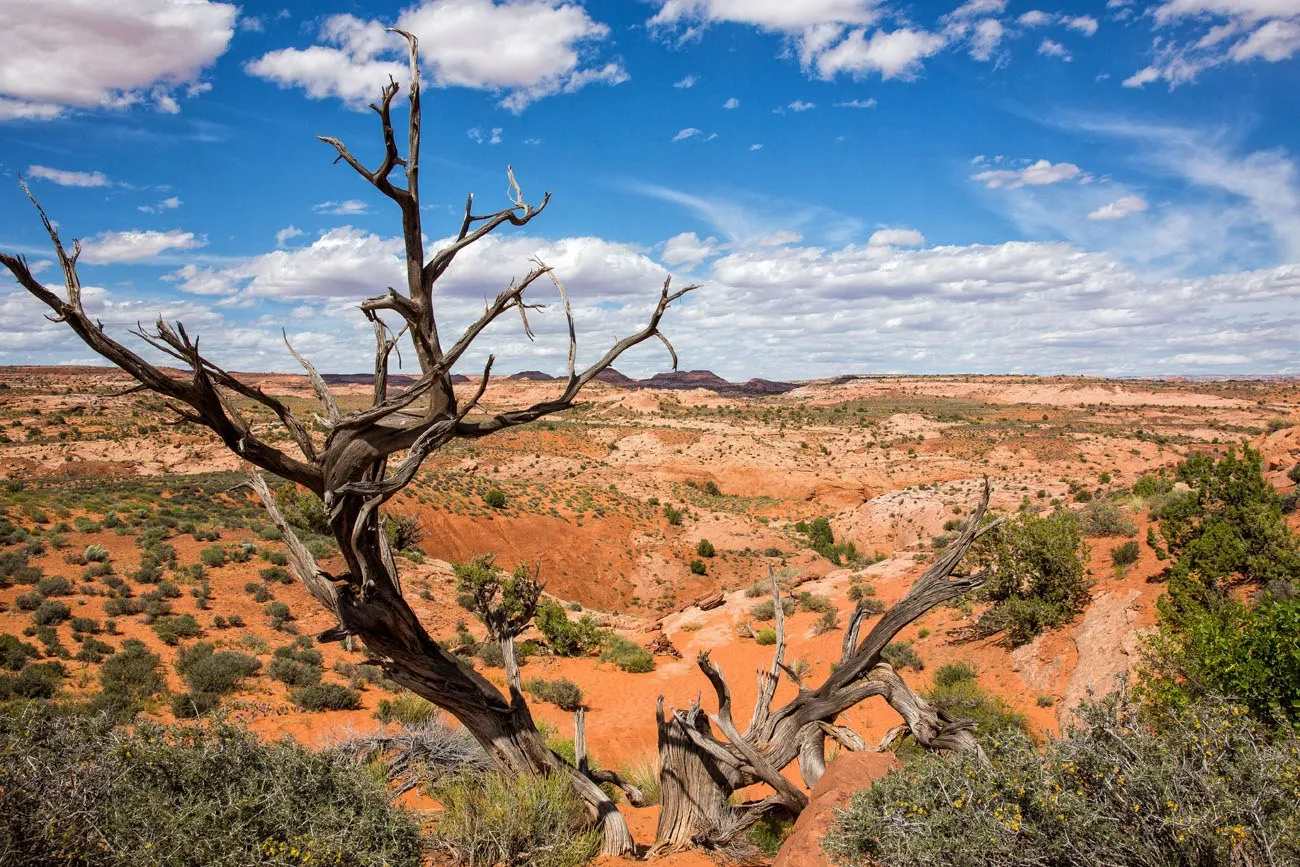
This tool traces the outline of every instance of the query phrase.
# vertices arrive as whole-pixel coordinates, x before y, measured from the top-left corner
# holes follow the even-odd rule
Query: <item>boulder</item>
[[[843,752],[829,764],[825,773],[811,792],[808,805],[800,815],[790,835],[785,841],[777,856],[773,867],[829,867],[832,863],[821,847],[821,841],[834,821],[834,811],[844,809],[855,794],[900,765],[893,753],[865,752]]]

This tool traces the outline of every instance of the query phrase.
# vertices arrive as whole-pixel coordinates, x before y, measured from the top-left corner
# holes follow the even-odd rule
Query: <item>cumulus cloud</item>
[[[302,236],[305,232],[291,224],[275,233],[276,247],[282,247],[291,239]]]
[[[382,291],[384,286],[405,284],[404,247],[401,237],[385,237],[346,225],[323,233],[312,244],[289,250],[274,250],[229,267],[186,267],[168,276],[182,292],[237,295],[244,299],[340,299],[353,302]],[[546,240],[518,236],[508,237],[493,235],[460,252],[452,269],[438,282],[439,296],[478,300],[494,296],[538,257],[558,271],[571,291],[580,292],[591,286],[608,296],[648,292],[663,281],[665,271],[634,246],[586,237]],[[447,245],[452,238],[430,243],[430,250]]]
[[[972,175],[972,179],[985,184],[988,189],[1049,185],[1081,177],[1082,173],[1079,167],[1073,163],[1065,162],[1054,164],[1045,159],[1041,159],[1020,169],[989,169]]]
[[[1167,0],[1158,5],[1151,16],[1156,29],[1151,63],[1126,78],[1123,83],[1126,87],[1139,88],[1157,81],[1164,81],[1170,89],[1195,82],[1205,71],[1230,63],[1264,62],[1275,63],[1288,60],[1300,50],[1300,5],[1292,0]]]
[[[1121,219],[1132,214],[1139,213],[1147,210],[1149,206],[1148,202],[1142,197],[1134,195],[1122,197],[1091,212],[1087,215],[1089,220],[1098,221],[1107,221]]]
[[[139,205],[136,210],[146,213],[158,213],[179,208],[183,203],[179,197],[173,196],[164,199],[152,205]]]
[[[486,143],[492,145],[499,145],[502,141],[502,136],[503,128],[498,127],[492,128],[485,133],[482,129],[476,127],[467,130],[467,136],[477,144],[481,144]]]
[[[871,235],[868,242],[868,247],[919,247],[925,245],[925,239],[922,233],[913,229],[894,228],[878,230]]]
[[[672,137],[672,142],[679,142],[690,138],[704,136],[703,131],[697,128],[690,127],[682,129]]]
[[[1052,57],[1056,57],[1068,62],[1072,60],[1072,55],[1062,44],[1054,40],[1048,39],[1044,39],[1040,44],[1038,50],[1038,54]]]
[[[842,73],[858,77],[877,72],[884,80],[895,78],[907,80],[915,77],[920,70],[922,60],[935,54],[945,46],[946,40],[942,35],[908,28],[903,28],[890,32],[878,29],[868,38],[865,30],[854,30],[833,46],[816,54],[813,64],[819,77],[829,80]]]
[[[228,50],[238,12],[236,5],[199,0],[177,3],[166,0],[117,0],[111,3],[88,4],[49,2],[0,4],[0,119],[48,120],[60,116],[70,109],[122,108],[147,102],[168,113],[179,109],[177,97],[202,90],[200,75]]]
[[[799,100],[796,100],[789,103],[786,107],[789,110],[798,113],[804,112],[816,108],[816,103]]]
[[[560,0],[529,0],[502,3],[495,0],[426,0],[401,12],[395,25],[419,37],[424,71],[440,87],[459,86],[501,94],[500,105],[517,113],[534,101],[560,93],[573,92],[594,83],[618,84],[629,78],[620,61],[597,59],[598,47],[609,35],[609,27],[592,19],[581,5]],[[384,31],[385,24],[343,13],[326,18],[319,31],[319,42],[305,49],[287,48],[269,52],[245,66],[249,73],[287,87],[302,87],[311,98],[337,97],[355,108],[364,108],[390,75],[402,82],[407,74],[403,40]]]
[[[84,241],[81,261],[91,264],[130,263],[146,261],[168,251],[197,249],[206,245],[206,239],[196,237],[194,233],[177,230],[160,231],[148,230],[105,231]]]
[[[698,79],[693,75],[688,75],[673,84],[673,88],[684,89],[689,89],[695,86]]]
[[[868,109],[877,107],[877,102],[875,98],[869,98],[865,100],[857,99],[834,103],[835,107],[845,108]]]
[[[1040,10],[1031,10],[1020,15],[1017,21],[1021,26],[1031,28],[1046,26],[1052,23],[1056,20],[1055,16]]]
[[[327,215],[359,215],[369,213],[369,204],[363,201],[352,199],[350,200],[321,202],[312,207],[314,213]]]
[[[731,97],[721,106],[725,109],[731,110],[739,107],[740,103],[738,99],[734,97]]]
[[[1100,27],[1096,19],[1090,16],[1085,15],[1074,17],[1063,16],[1062,22],[1065,26],[1079,32],[1088,37],[1094,36]]]
[[[671,267],[682,265],[693,267],[717,254],[719,247],[717,238],[700,239],[695,232],[684,232],[669,239],[665,242],[663,251],[660,257],[663,262]]]
[[[61,186],[80,187],[104,187],[111,186],[110,180],[100,171],[87,172],[64,170],[38,165],[30,165],[27,171],[27,176],[36,179],[47,180]]]

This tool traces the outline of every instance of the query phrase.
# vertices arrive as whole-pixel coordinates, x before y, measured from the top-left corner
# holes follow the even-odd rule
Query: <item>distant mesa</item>
[[[526,370],[511,375],[507,378],[511,380],[532,381],[553,381],[559,378],[543,372],[534,370]]]
[[[631,378],[611,367],[603,371],[596,375],[595,380],[604,383],[617,386],[631,388],[635,388],[639,387],[639,381]]]
[[[647,379],[634,379],[612,368],[608,368],[594,377],[597,381],[620,388],[677,390],[704,389],[726,396],[745,397],[783,394],[799,387],[793,383],[754,378],[742,383],[731,383],[709,370],[677,371],[659,373]],[[322,374],[325,381],[332,385],[352,384],[367,385],[373,383],[373,374],[366,373],[348,374]],[[557,381],[561,378],[536,370],[525,370],[507,376],[507,380],[541,382]],[[395,388],[409,387],[420,378],[409,374],[390,374],[389,384]],[[478,380],[473,377],[456,374],[451,377],[454,385]]]

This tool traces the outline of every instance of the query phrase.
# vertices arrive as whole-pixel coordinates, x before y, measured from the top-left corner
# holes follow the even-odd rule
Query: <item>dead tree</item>
[[[382,525],[381,507],[413,480],[426,457],[456,438],[477,439],[572,407],[581,389],[630,348],[654,337],[663,341],[676,363],[676,354],[658,327],[668,307],[696,286],[673,291],[666,280],[644,327],[616,343],[591,367],[577,369],[574,319],[562,281],[543,262],[501,292],[455,341],[448,343],[437,327],[433,288],[463,250],[505,224],[525,226],[547,206],[549,194],[537,205],[529,204],[510,170],[511,206],[478,216],[469,197],[455,240],[429,257],[424,249],[419,184],[421,113],[417,41],[410,33],[396,31],[408,41],[410,65],[408,138],[405,157],[400,152],[390,110],[401,85],[390,79],[374,109],[380,121],[385,156],[376,168],[365,167],[339,139],[321,137],[345,163],[399,207],[405,248],[406,286],[365,300],[360,309],[373,324],[376,343],[373,400],[367,409],[344,413],[316,369],[299,355],[321,404],[327,434],[320,443],[287,403],[243,382],[201,354],[198,341],[181,326],[158,321],[152,330],[134,333],[190,371],[180,377],[149,362],[114,339],[85,313],[77,267],[80,243],[68,255],[54,227],[27,188],[53,244],[67,292],[63,298],[37,281],[24,258],[0,253],[0,263],[92,349],[140,382],[138,388],[162,395],[182,420],[210,428],[228,448],[256,467],[308,489],[322,500],[345,563],[342,573],[325,572],[293,534],[264,479],[254,474],[251,484],[288,542],[293,570],[318,602],[335,615],[339,624],[318,637],[323,642],[357,636],[393,680],[451,713],[469,730],[501,769],[515,774],[565,773],[603,831],[605,853],[628,854],[634,845],[623,818],[595,782],[548,750],[513,676],[506,695],[435,642],[406,602]],[[485,328],[503,315],[516,310],[529,337],[528,312],[541,305],[525,303],[525,290],[547,276],[559,292],[568,327],[568,373],[559,396],[527,407],[470,418],[490,380],[492,357],[468,399],[454,390],[450,372]],[[411,341],[421,376],[401,393],[389,393],[389,358],[403,337]],[[276,416],[299,454],[291,454],[273,445],[239,408],[238,397],[261,406]],[[381,316],[401,320],[396,331]],[[401,166],[406,183],[392,176]]]
[[[904,720],[889,733],[878,750],[907,733],[925,748],[979,751],[972,721],[949,719],[944,712],[913,692],[880,653],[901,630],[932,608],[982,585],[986,574],[955,572],[974,540],[994,525],[981,526],[991,492],[986,480],[981,502],[960,536],[911,587],[905,596],[885,613],[859,644],[859,634],[868,613],[860,603],[846,627],[839,664],[820,687],[809,688],[785,662],[786,635],[779,584],[772,578],[776,637],[775,654],[771,667],[758,673],[758,695],[746,730],[741,733],[734,717],[730,689],[722,672],[705,651],[696,662],[716,693],[717,713],[708,713],[697,700],[687,709],[665,713],[663,697],[658,697],[657,711],[661,804],[654,850],[658,851],[694,846],[723,849],[770,811],[798,815],[808,803],[807,795],[781,773],[796,760],[804,783],[810,789],[825,772],[825,744],[828,736],[850,749],[866,747],[860,735],[836,723],[841,714],[871,696],[881,696]],[[740,789],[762,783],[773,791],[767,798],[736,805],[731,798]],[[783,672],[799,688],[791,702],[774,709],[773,700]]]

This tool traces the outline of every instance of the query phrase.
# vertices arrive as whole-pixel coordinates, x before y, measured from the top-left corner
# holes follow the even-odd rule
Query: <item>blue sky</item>
[[[556,267],[573,295],[584,359],[640,325],[666,274],[703,285],[665,324],[686,368],[710,368],[727,377],[805,378],[847,372],[1017,372],[1127,375],[1296,372],[1300,365],[1300,171],[1300,0],[1183,0],[1060,4],[1027,2],[905,3],[854,0],[430,0],[418,3],[218,3],[207,0],[60,0],[31,4],[0,1],[0,249],[26,253],[48,281],[56,278],[38,220],[16,184],[21,173],[66,235],[83,238],[88,305],[117,333],[160,315],[182,319],[220,362],[237,369],[295,370],[278,329],[326,371],[365,371],[373,345],[356,303],[400,281],[396,210],[314,138],[335,135],[372,164],[380,152],[376,118],[366,108],[390,73],[404,79],[402,45],[382,29],[397,23],[420,34],[424,68],[423,226],[431,244],[454,231],[467,192],[481,209],[506,205],[506,165],[513,165],[530,201],[554,191],[549,209],[524,231],[503,232],[458,260],[437,294],[445,330],[461,327],[536,256]],[[8,279],[0,280],[0,364],[90,362],[92,356]],[[563,368],[563,319],[552,307],[529,342],[513,320],[489,329],[467,369],[495,351],[500,371]],[[665,369],[663,349],[644,345],[618,365],[634,375]]]

